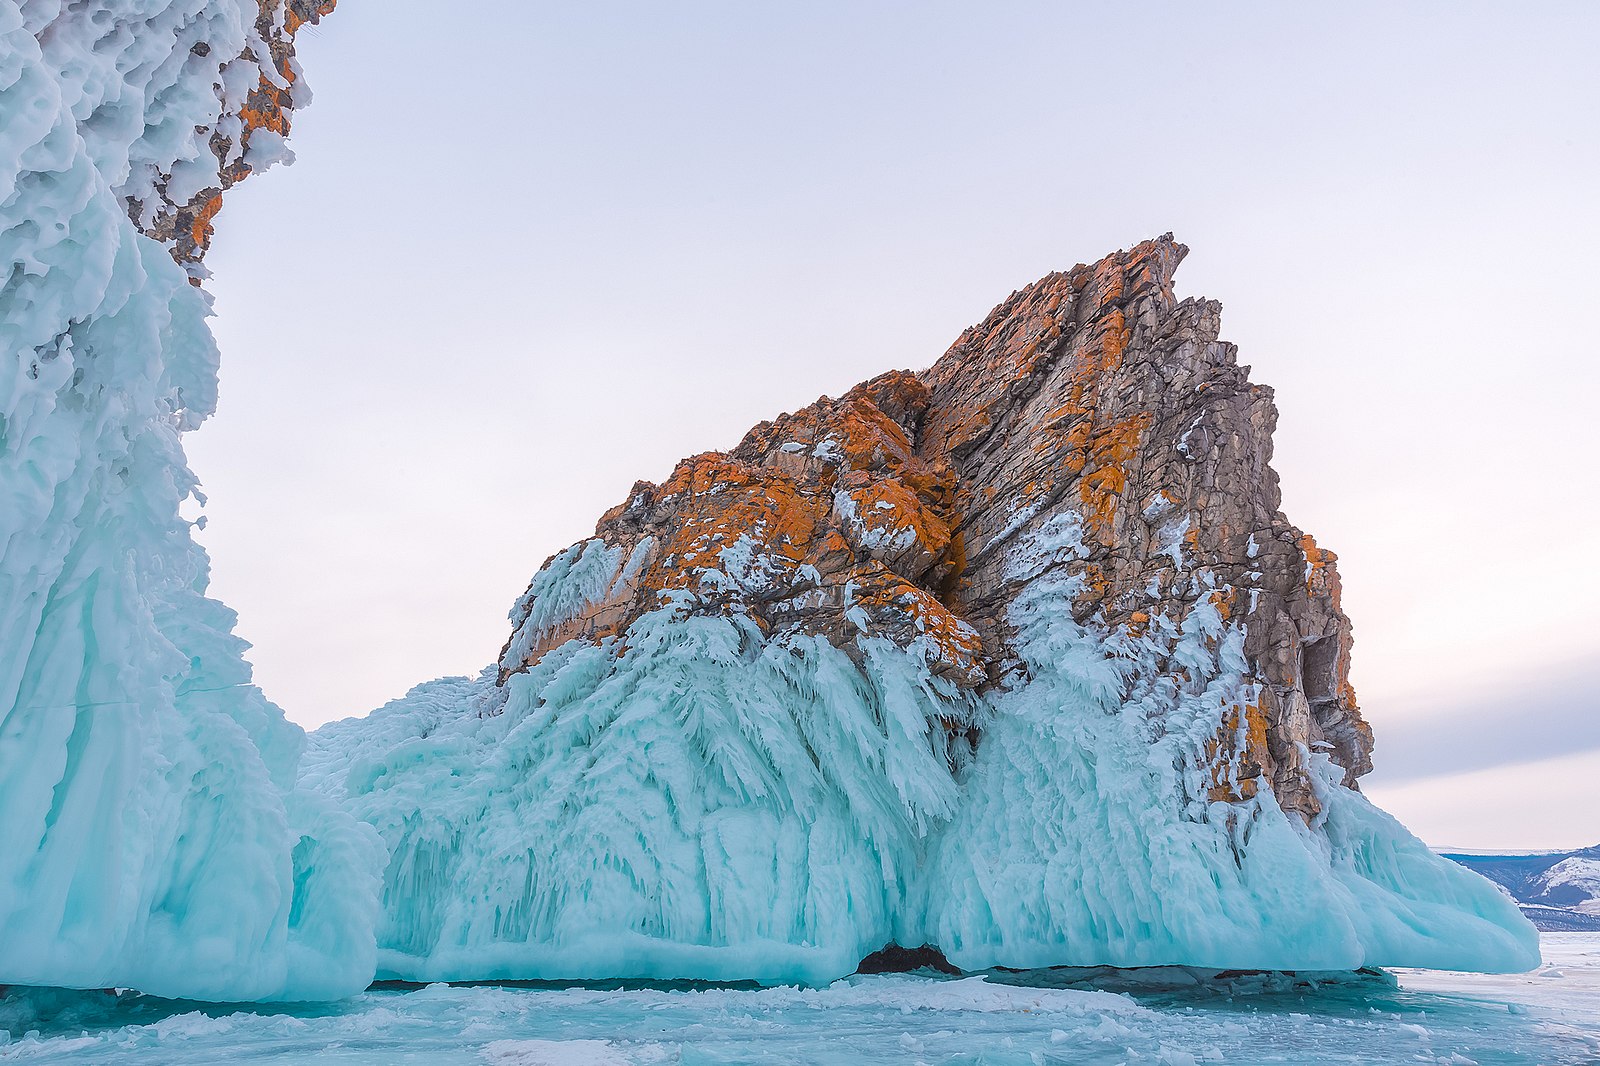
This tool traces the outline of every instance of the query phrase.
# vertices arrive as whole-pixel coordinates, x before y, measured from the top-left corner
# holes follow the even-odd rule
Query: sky
[[[498,656],[512,603],[547,556],[579,538],[641,478],[661,481],[683,455],[735,445],[750,425],[891,368],[923,368],[1016,287],[1169,230],[1190,247],[1177,291],[1223,302],[1223,335],[1278,397],[1276,456],[1286,515],[1338,554],[1357,643],[1352,677],[1378,744],[1366,791],[1435,846],[1556,849],[1600,842],[1600,479],[1594,471],[1600,257],[1599,7],[1584,4],[1116,5],[1005,3],[540,4],[486,0],[449,12],[411,0],[346,1],[299,42],[315,103],[294,118],[295,163],[230,192],[209,259],[223,362],[220,414],[186,443],[206,493],[214,594],[237,610],[264,691],[305,727],[365,712],[430,677],[473,673]]]

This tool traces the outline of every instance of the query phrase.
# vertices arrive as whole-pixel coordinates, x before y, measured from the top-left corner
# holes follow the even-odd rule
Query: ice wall
[[[498,689],[493,676],[433,682],[363,719],[336,723],[314,733],[305,776],[382,831],[391,855],[384,881],[379,973],[413,980],[631,977],[823,982],[853,971],[860,959],[889,941],[918,935],[908,905],[929,833],[953,814],[958,792],[930,719],[958,697],[953,685],[928,675],[924,661],[884,642],[863,642],[861,667],[824,639],[804,634],[769,640],[747,619],[697,617],[669,605],[631,625],[624,640],[568,641]]]
[[[142,0],[66,5],[56,0],[0,0],[0,483],[0,983],[132,987],[164,995],[214,999],[325,998],[360,990],[372,974],[375,844],[370,830],[294,782],[303,736],[252,684],[230,610],[205,596],[208,562],[178,507],[199,494],[179,441],[214,410],[218,355],[207,327],[208,297],[192,283],[220,187],[282,155],[280,131],[264,127],[251,143],[241,111],[273,127],[265,99],[285,99],[297,72],[274,39],[306,7],[241,0]]]
[[[697,614],[702,598],[676,590],[617,637],[566,640],[497,688],[495,672],[427,684],[365,718],[335,723],[312,735],[305,780],[380,829],[390,850],[380,927],[380,974],[414,980],[639,977],[818,983],[853,972],[861,957],[887,943],[938,945],[962,968],[1107,964],[1332,970],[1391,965],[1518,971],[1538,964],[1537,936],[1501,892],[1438,856],[1350,788],[1326,755],[1312,754],[1321,812],[1311,825],[1280,809],[1268,782],[1243,801],[1216,779],[1217,734],[1253,700],[1241,626],[1204,598],[1181,621],[1157,617],[1141,635],[1073,620],[1073,562],[1084,557],[1080,525],[1068,512],[1011,547],[1006,566],[1020,588],[1007,613],[1024,660],[1009,682],[978,696],[934,674],[920,651],[861,634],[843,649],[796,628],[768,635],[746,617]],[[550,625],[603,598],[620,562],[595,539],[555,556],[512,615]],[[944,741],[943,723],[973,720],[983,737],[966,759]]]

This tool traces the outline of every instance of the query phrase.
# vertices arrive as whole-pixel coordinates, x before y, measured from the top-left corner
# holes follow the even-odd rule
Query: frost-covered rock
[[[294,785],[302,734],[252,685],[231,610],[205,597],[208,564],[178,506],[199,493],[179,443],[215,406],[217,368],[199,262],[222,189],[256,167],[252,130],[282,137],[299,80],[289,44],[295,27],[333,5],[247,0],[124,0],[66,5],[54,0],[0,0],[0,468],[0,983],[135,987],[164,995],[214,999],[325,998],[360,990],[372,974],[376,840],[331,801]]]
[[[640,482],[587,539],[550,558],[512,610],[513,631],[497,663],[478,678],[437,681],[372,714],[319,730],[305,763],[306,781],[379,828],[387,844],[379,972],[417,980],[643,976],[819,982],[845,973],[884,943],[936,945],[962,967],[1091,964],[1330,969],[1386,964],[1517,971],[1538,964],[1536,935],[1501,892],[1431,852],[1355,790],[1373,743],[1348,683],[1350,635],[1333,558],[1282,516],[1270,457],[1275,408],[1218,337],[1218,305],[1174,298],[1170,279],[1185,250],[1167,237],[1042,280],[1011,297],[925,373],[894,372],[753,429],[735,450],[686,459],[661,486]]]

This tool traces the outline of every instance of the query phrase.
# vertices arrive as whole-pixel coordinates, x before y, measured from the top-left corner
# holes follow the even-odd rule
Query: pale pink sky
[[[1357,639],[1354,680],[1379,741],[1370,792],[1432,843],[1465,847],[1572,846],[1600,841],[1600,508],[1594,464],[1600,167],[1599,8],[1587,5],[1150,5],[1131,11],[1052,4],[535,5],[487,0],[451,15],[413,0],[345,4],[301,43],[315,100],[290,140],[301,161],[230,193],[210,262],[224,359],[220,415],[188,444],[208,493],[215,594],[237,609],[265,691],[305,726],[364,712],[432,676],[473,672],[494,658],[507,633],[505,612],[545,557],[578,537],[639,478],[661,479],[681,455],[734,444],[751,424],[892,367],[923,367],[1016,286],[1169,229],[1191,247],[1178,289],[1224,302],[1224,335],[1279,397],[1277,456],[1287,515],[1339,554]]]

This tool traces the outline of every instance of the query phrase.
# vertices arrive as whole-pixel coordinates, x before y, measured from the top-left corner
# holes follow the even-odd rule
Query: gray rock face
[[[1348,682],[1352,627],[1341,609],[1336,559],[1283,517],[1277,476],[1269,464],[1277,414],[1269,387],[1252,384],[1232,345],[1219,340],[1220,306],[1216,301],[1174,298],[1171,277],[1188,249],[1166,236],[1069,272],[1053,274],[1017,293],[964,335],[925,376],[934,393],[923,446],[950,454],[960,487],[955,505],[967,561],[958,590],[965,618],[983,635],[985,648],[1002,655],[1007,643],[1003,615],[1012,593],[998,548],[1065,509],[1079,514],[1090,558],[1075,565],[1084,578],[1073,614],[1139,630],[1156,614],[1179,618],[1204,597],[1247,627],[1246,653],[1262,686],[1258,703],[1247,710],[1246,760],[1266,774],[1283,806],[1311,817],[1318,809],[1306,778],[1305,755],[1322,747],[1345,769],[1347,785],[1369,770],[1372,739]]]

